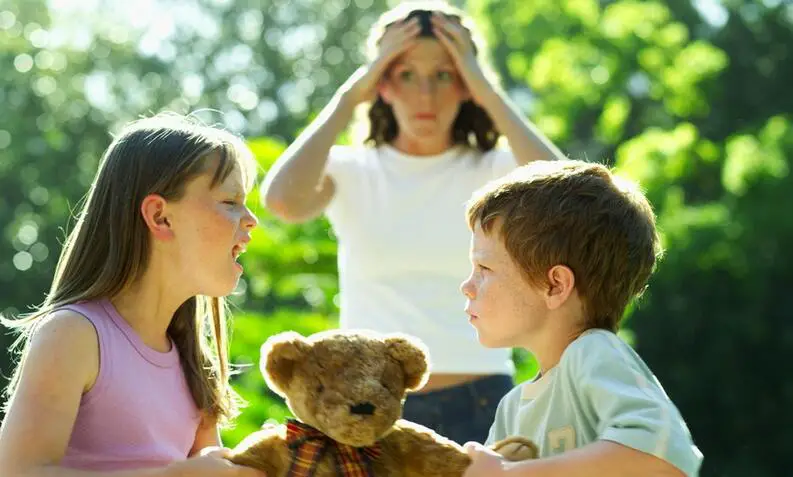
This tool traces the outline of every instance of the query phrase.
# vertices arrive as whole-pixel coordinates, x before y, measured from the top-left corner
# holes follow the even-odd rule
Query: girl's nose
[[[253,214],[251,210],[246,208],[246,214],[243,218],[243,226],[248,229],[252,229],[256,227],[259,222],[257,217]]]

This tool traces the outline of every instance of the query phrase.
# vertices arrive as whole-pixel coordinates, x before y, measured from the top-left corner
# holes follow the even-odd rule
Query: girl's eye
[[[240,205],[241,204],[237,201],[233,200],[227,200],[222,202],[227,205],[236,206]]]

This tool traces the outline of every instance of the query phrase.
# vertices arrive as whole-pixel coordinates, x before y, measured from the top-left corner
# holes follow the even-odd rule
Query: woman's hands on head
[[[475,46],[470,33],[461,23],[443,14],[433,13],[431,17],[431,21],[436,38],[447,50],[455,66],[467,89],[472,101],[481,105],[485,94],[493,91],[493,87],[486,77],[477,58]]]
[[[356,105],[363,102],[374,100],[376,96],[378,84],[392,62],[402,54],[414,46],[421,30],[418,18],[414,18],[409,21],[395,24],[388,27],[379,43],[378,55],[372,62],[357,69],[345,83],[342,88],[346,96]]]
[[[356,70],[340,89],[353,105],[376,99],[378,85],[392,63],[402,54],[414,46],[421,33],[422,28],[418,17],[414,17],[407,21],[396,23],[387,27],[378,45],[378,55],[374,60]],[[486,77],[478,61],[474,43],[468,30],[459,22],[441,13],[431,14],[431,23],[435,37],[447,50],[473,101],[481,105],[485,95],[492,91],[493,87]]]

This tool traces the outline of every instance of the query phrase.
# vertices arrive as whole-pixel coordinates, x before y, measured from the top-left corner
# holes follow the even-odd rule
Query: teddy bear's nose
[[[370,415],[374,414],[375,406],[369,402],[361,402],[350,406],[350,411],[352,414],[365,415]]]

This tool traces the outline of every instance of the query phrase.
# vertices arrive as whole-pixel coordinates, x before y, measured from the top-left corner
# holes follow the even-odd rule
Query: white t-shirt
[[[334,146],[330,152],[326,171],[335,183],[335,195],[325,211],[339,242],[338,261],[340,284],[340,323],[342,328],[362,328],[385,332],[403,332],[420,338],[430,350],[430,370],[436,373],[509,374],[513,372],[510,349],[491,350],[481,346],[464,312],[465,300],[459,286],[470,273],[469,250],[471,233],[466,223],[465,206],[474,191],[489,181],[505,174],[518,165],[510,151],[494,150],[484,154],[466,147],[456,147],[436,156],[416,158],[406,155],[389,146],[371,147]]]
[[[603,330],[589,330],[572,342],[565,350],[558,364],[540,379],[518,385],[503,398],[499,405],[487,442],[489,444],[510,436],[522,436],[533,440],[540,448],[540,457],[554,456],[599,440],[608,440],[651,454],[672,464],[688,476],[697,476],[704,456],[694,444],[685,421],[652,372],[634,350],[613,333]]]

